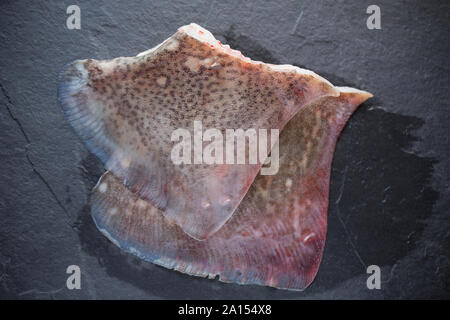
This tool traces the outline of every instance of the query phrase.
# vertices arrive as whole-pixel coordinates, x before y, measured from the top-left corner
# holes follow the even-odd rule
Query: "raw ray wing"
[[[256,284],[301,291],[312,282],[318,270],[324,248],[326,233],[330,169],[336,141],[340,132],[353,111],[372,94],[354,89],[341,87],[339,97],[325,97],[303,108],[288,124],[280,136],[280,168],[277,175],[257,177],[234,215],[219,231],[204,241],[197,241],[186,235],[179,226],[165,219],[162,212],[127,189],[111,172],[107,172],[99,181],[92,194],[92,214],[97,227],[119,247],[153,263],[189,274],[211,278],[218,276],[221,281],[245,284]]]
[[[201,121],[204,129],[213,128],[223,131],[227,129],[281,129],[305,104],[323,96],[337,96],[337,91],[329,82],[310,71],[287,65],[279,66],[253,61],[218,41],[206,30],[195,24],[181,28],[171,37],[158,46],[134,57],[123,57],[110,60],[78,60],[70,64],[61,72],[58,94],[65,115],[85,143],[128,188],[161,209],[166,217],[178,225],[193,238],[205,239],[218,230],[231,216],[252,183],[261,166],[260,162],[254,165],[202,164],[174,165],[170,157],[173,145],[171,134],[178,128],[192,129],[194,120]]]

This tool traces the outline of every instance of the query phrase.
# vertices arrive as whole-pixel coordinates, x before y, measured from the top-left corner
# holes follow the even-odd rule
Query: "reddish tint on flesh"
[[[67,118],[91,151],[101,159],[109,171],[100,180],[93,192],[92,200],[93,216],[100,230],[121,248],[149,261],[193,275],[218,277],[224,281],[246,284],[258,284],[290,289],[302,289],[309,285],[317,272],[325,241],[330,167],[335,144],[340,131],[355,108],[371,95],[355,89],[335,87],[325,79],[310,71],[291,66],[278,66],[254,61],[218,41],[205,29],[192,24],[181,28],[178,32],[160,45],[135,57],[122,57],[110,60],[78,60],[68,65],[61,73],[58,95]],[[215,128],[225,135],[225,129],[280,129],[280,170],[275,176],[258,176],[262,164],[193,164],[175,165],[170,157],[173,144],[171,137],[173,131],[182,128],[192,130],[194,121],[201,121],[204,129]]]
[[[99,229],[126,251],[137,253],[146,260],[193,275],[213,277],[218,275],[221,281],[245,284],[257,284],[289,289],[303,289],[311,283],[317,273],[325,244],[330,168],[334,148],[339,132],[354,109],[370,95],[364,92],[352,93],[342,93],[340,97],[323,98],[300,111],[288,124],[280,136],[280,170],[276,176],[257,176],[247,194],[230,220],[216,233],[204,241],[193,240],[176,225],[167,222],[160,211],[131,192],[109,171],[103,176],[94,190],[92,199],[94,219]],[[102,193],[98,190],[102,184],[107,185],[107,192]]]

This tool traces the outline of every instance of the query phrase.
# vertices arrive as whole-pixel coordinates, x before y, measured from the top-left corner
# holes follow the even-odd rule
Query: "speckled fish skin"
[[[280,169],[276,176],[258,176],[233,216],[219,231],[204,241],[197,241],[189,237],[176,225],[166,221],[160,211],[131,192],[110,172],[106,172],[92,192],[92,214],[95,222],[101,232],[122,249],[154,263],[192,275],[214,278],[218,276],[221,281],[243,284],[256,284],[294,290],[303,290],[312,282],[318,270],[325,244],[330,174],[330,169],[336,142],[343,127],[350,116],[359,105],[372,95],[366,92],[342,86],[339,97],[325,97],[306,106],[287,124],[280,136]]]
[[[192,129],[194,120],[202,121],[204,130],[209,128],[226,129],[250,128],[281,129],[305,104],[324,96],[337,96],[337,91],[329,82],[310,71],[291,66],[278,66],[252,61],[238,52],[220,44],[208,31],[194,24],[180,28],[177,33],[158,46],[135,57],[125,57],[108,60],[78,60],[67,66],[61,73],[58,94],[65,115],[91,151],[103,161],[107,169],[111,171],[132,191],[161,209],[166,218],[178,225],[189,235],[196,239],[205,239],[216,232],[229,219],[247,191],[261,167],[261,163],[254,165],[219,164],[213,165],[204,164],[174,165],[169,157],[174,143],[170,140],[172,131],[181,128]]]

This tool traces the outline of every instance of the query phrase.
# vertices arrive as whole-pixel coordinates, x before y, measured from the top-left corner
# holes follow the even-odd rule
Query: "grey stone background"
[[[447,1],[256,1],[1,1],[0,6],[0,104],[0,220],[0,299],[163,299],[228,298],[239,299],[364,298],[371,299],[450,298],[449,133],[449,71],[450,7]],[[178,27],[191,22],[196,22],[212,31],[217,38],[256,60],[275,63],[288,63],[312,69],[337,85],[351,85],[371,92],[376,96],[360,107],[346,127],[338,143],[332,170],[327,244],[319,272],[313,284],[303,292],[292,292],[257,286],[242,286],[188,276],[147,263],[120,251],[97,231],[89,215],[89,193],[103,171],[101,163],[90,154],[64,119],[56,98],[57,75],[65,64],[80,57],[101,59],[134,55],[156,45],[175,32]],[[79,264],[82,274],[82,290],[68,290],[65,286],[67,265]],[[382,272],[382,290],[367,290],[366,285],[366,266],[378,264]],[[75,3],[81,7],[81,30],[67,30],[66,25],[66,7]],[[381,30],[368,30],[366,9],[371,3],[381,7]]]

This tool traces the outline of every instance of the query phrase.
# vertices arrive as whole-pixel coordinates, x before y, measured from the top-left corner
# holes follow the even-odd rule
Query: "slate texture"
[[[0,299],[203,299],[217,298],[275,299],[332,298],[379,299],[450,298],[449,106],[450,4],[444,1],[241,1],[1,1],[0,6],[0,129]],[[257,286],[242,286],[189,276],[147,263],[121,251],[98,232],[89,214],[89,193],[103,171],[102,164],[89,153],[63,116],[56,97],[57,75],[65,64],[79,58],[101,59],[134,55],[156,45],[175,32],[178,27],[193,21],[207,28],[222,41],[255,60],[293,64],[314,70],[337,85],[349,85],[372,92],[376,96],[360,107],[346,127],[338,143],[332,169],[327,245],[319,272],[313,284],[303,292],[292,292]],[[82,290],[68,290],[66,268],[72,264],[79,265],[82,273]],[[368,290],[366,268],[373,264],[381,266],[382,290]],[[381,7],[381,30],[368,30],[366,9],[371,3]],[[81,30],[68,30],[66,8],[75,3],[81,8]]]

